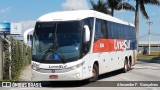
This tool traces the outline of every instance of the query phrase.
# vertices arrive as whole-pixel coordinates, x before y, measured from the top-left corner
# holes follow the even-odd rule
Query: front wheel
[[[89,79],[90,83],[91,82],[97,81],[99,73],[99,69],[97,65],[95,64],[93,65],[92,74],[92,78]]]

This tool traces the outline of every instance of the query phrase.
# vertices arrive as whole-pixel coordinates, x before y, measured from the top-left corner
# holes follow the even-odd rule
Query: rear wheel
[[[129,59],[128,64],[128,71],[131,70],[131,61]]]
[[[99,73],[99,69],[97,65],[95,64],[94,63],[92,70],[92,78],[89,79],[90,82],[93,82],[97,80],[98,78]]]
[[[124,62],[124,68],[122,70],[123,73],[126,73],[128,70],[128,61],[126,59]]]

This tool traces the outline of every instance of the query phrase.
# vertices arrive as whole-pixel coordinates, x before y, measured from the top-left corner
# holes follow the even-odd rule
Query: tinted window
[[[119,28],[118,26],[119,30],[119,38],[122,39],[123,39],[123,25],[119,24]]]
[[[114,38],[117,39],[119,38],[119,34],[118,25],[117,23],[114,23],[114,27],[113,31],[114,35]]]
[[[114,37],[113,32],[113,28],[114,26],[112,22],[108,22],[108,38],[112,38],[111,39]]]
[[[82,30],[81,26],[81,22],[79,21],[68,21],[66,22],[38,22],[36,25],[36,27],[33,35],[32,52],[32,59],[35,61],[47,63],[61,63],[65,61],[65,62],[69,62],[73,60],[78,60],[76,59],[71,59],[74,58],[79,58],[80,56],[80,52],[81,44],[80,46],[81,36],[81,30]],[[55,56],[55,55],[58,57],[57,59]]]
[[[105,36],[105,39],[108,35],[107,23],[108,22],[103,20],[102,23],[102,32],[104,38]]]
[[[84,21],[84,25],[88,25],[91,32],[92,32],[93,28],[94,18],[90,17],[92,18],[87,18],[82,21]]]
[[[104,37],[102,33],[102,26],[101,28],[102,24],[102,23],[100,19],[98,19],[96,20],[95,33],[95,38],[96,40],[101,38]]]

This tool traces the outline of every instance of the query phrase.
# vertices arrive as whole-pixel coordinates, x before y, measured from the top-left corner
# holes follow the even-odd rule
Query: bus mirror
[[[90,31],[88,26],[86,25],[84,25],[84,33],[85,33],[84,37],[84,41],[85,43],[89,41],[90,41]]]

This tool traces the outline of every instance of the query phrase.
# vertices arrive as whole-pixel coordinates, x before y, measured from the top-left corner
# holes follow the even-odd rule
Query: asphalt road
[[[104,74],[99,76],[99,80],[96,82],[88,83],[84,81],[78,82],[52,82],[54,83],[46,82],[42,82],[42,84],[43,88],[0,88],[0,90],[98,90],[96,89],[105,90],[160,90],[160,63],[155,63],[157,62],[151,63],[153,62],[148,62],[138,61],[136,65],[132,67],[132,70],[131,70],[126,73],[121,73],[120,71],[116,71]],[[120,87],[124,85],[130,85],[127,87]],[[156,86],[154,87],[148,87],[147,85]],[[140,86],[145,86],[143,87],[137,87],[137,85]],[[158,84],[158,88],[157,86]],[[139,82],[140,81],[142,82]],[[130,87],[131,86],[133,87]]]

